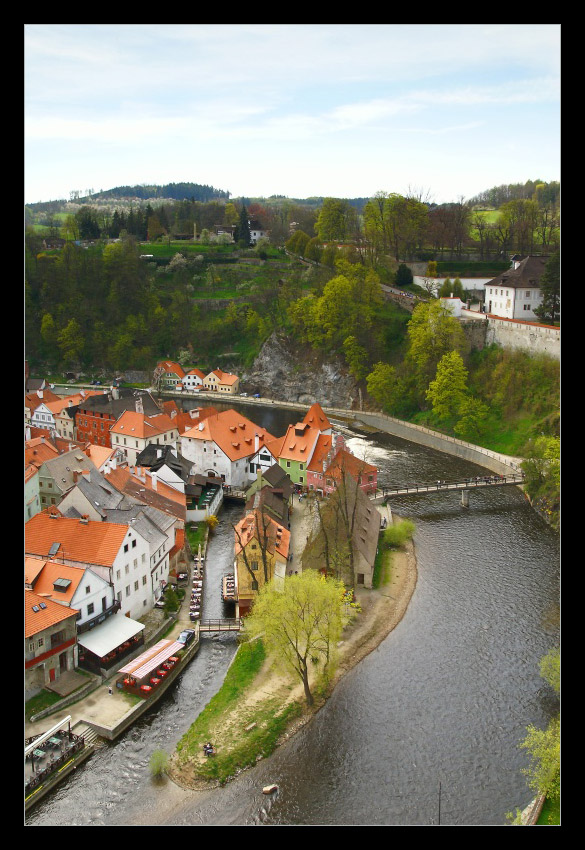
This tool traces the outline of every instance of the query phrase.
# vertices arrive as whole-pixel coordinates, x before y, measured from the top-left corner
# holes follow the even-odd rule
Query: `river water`
[[[200,651],[169,694],[119,740],[105,746],[26,817],[29,825],[433,825],[504,825],[506,812],[525,807],[532,797],[521,769],[527,766],[526,754],[518,748],[530,723],[543,728],[557,707],[557,700],[539,675],[539,660],[559,639],[559,539],[532,510],[517,487],[502,487],[471,492],[469,509],[463,509],[456,491],[392,499],[392,511],[415,522],[418,584],[404,619],[381,645],[340,681],[331,699],[310,723],[268,758],[221,789],[206,794],[183,791],[167,780],[151,780],[147,763],[154,749],[173,751],[177,741],[220,686],[237,647],[234,635],[203,636]],[[348,440],[355,454],[377,465],[381,486],[473,476],[486,472],[480,467],[387,435],[355,435]],[[224,507],[219,528],[209,546],[204,601],[204,617],[230,616],[220,598],[220,577],[231,568],[233,548],[232,522],[240,518],[241,507]],[[252,418],[278,436],[297,415],[290,412],[256,408]],[[275,782],[280,788],[271,798],[261,794],[263,785]]]

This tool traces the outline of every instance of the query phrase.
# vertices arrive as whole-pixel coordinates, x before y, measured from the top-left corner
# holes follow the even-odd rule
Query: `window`
[[[125,574],[128,574],[129,572],[129,564],[126,564],[125,567]]]
[[[142,584],[145,585],[146,585],[147,581],[147,579],[146,575],[143,575],[142,580]]]
[[[138,566],[138,559],[134,559],[133,564],[134,569],[136,569]]]
[[[136,547],[137,543],[137,541],[138,540],[134,539],[132,541],[132,548]]]
[[[134,586],[134,590],[137,591],[138,591],[139,587],[139,582],[137,581],[135,581]]]
[[[258,584],[257,580],[253,579],[252,582],[252,590],[258,590]]]
[[[126,597],[129,597],[130,593],[130,585],[127,585],[125,591]]]
[[[121,577],[121,571],[119,570],[116,571],[116,577],[118,581]]]
[[[523,307],[524,311],[530,311],[531,307],[531,305],[529,304],[524,304]]]
[[[37,648],[42,648],[44,644],[44,640],[43,638],[39,638],[37,642]]]
[[[95,604],[91,603],[87,606],[87,612],[88,616],[94,613],[94,605]]]
[[[258,569],[258,561],[252,561],[251,564],[251,568],[253,571],[257,571]]]
[[[90,586],[86,586],[85,590],[86,594],[89,594],[91,592],[91,588]]]
[[[126,543],[124,546],[124,553],[127,553],[129,549],[129,544]]]

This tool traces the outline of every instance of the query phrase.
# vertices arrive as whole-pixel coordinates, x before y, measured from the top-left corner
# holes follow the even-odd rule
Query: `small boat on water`
[[[268,795],[274,793],[278,790],[278,785],[276,784],[269,784],[271,785],[264,786],[262,790],[262,793]]]

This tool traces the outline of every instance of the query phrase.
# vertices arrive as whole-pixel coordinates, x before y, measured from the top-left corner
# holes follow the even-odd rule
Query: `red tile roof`
[[[127,525],[91,520],[82,523],[79,519],[61,516],[58,512],[41,511],[25,523],[25,555],[47,558],[52,545],[58,543],[59,547],[54,555],[73,561],[89,565],[94,564],[107,567],[112,566],[128,530]]]
[[[183,436],[187,438],[214,442],[227,455],[230,460],[235,461],[255,454],[256,435],[258,436],[259,448],[263,448],[267,443],[274,440],[273,436],[262,427],[257,425],[232,408],[212,416],[208,416],[204,421],[185,432]]]
[[[75,609],[67,607],[44,597],[40,596],[31,590],[25,588],[25,638],[28,638],[57,624],[69,618],[76,618],[79,612]],[[39,610],[33,611],[33,606]]]
[[[332,428],[331,424],[324,413],[319,403],[315,402],[310,408],[303,420],[307,424],[314,428],[317,428],[321,431],[328,430]]]

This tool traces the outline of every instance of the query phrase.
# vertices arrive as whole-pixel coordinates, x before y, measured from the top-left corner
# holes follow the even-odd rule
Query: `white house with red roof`
[[[256,477],[257,464],[261,462],[260,457],[264,450],[275,438],[262,427],[257,425],[235,410],[231,409],[206,418],[197,425],[181,435],[181,455],[193,464],[192,472],[204,475],[220,477],[226,484],[237,488],[246,489],[249,482]],[[254,462],[254,471],[250,469],[250,463]],[[271,455],[270,451],[265,451],[266,456]],[[266,461],[268,469],[272,462]]]
[[[138,619],[153,607],[154,597],[150,574],[150,554],[149,543],[134,526],[115,523],[65,517],[56,510],[48,509],[37,514],[25,523],[25,556],[60,561],[64,564],[91,570],[113,585],[113,591],[123,614]]]
[[[179,436],[179,424],[177,419],[161,413],[153,416],[147,416],[141,412],[126,410],[110,429],[110,434],[112,447],[122,451],[130,465],[135,464],[137,456],[149,445],[156,444],[163,446],[169,445],[176,447]]]
[[[182,382],[183,389],[186,391],[191,391],[202,388],[206,377],[205,373],[201,369],[194,368],[185,373]]]
[[[45,600],[50,599],[66,607],[72,608],[78,611],[77,628],[97,622],[103,615],[108,615],[119,609],[112,587],[107,580],[89,568],[70,566],[60,562],[28,556],[25,560],[25,585]]]

